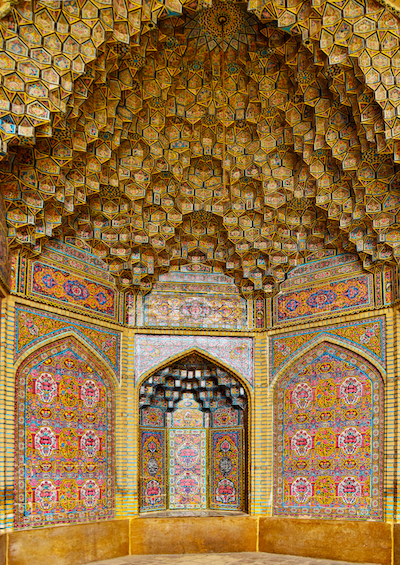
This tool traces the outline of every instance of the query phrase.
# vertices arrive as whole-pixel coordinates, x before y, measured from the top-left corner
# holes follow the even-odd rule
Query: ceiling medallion
[[[199,23],[207,35],[212,39],[220,43],[223,39],[229,42],[235,34],[239,33],[243,30],[245,22],[245,15],[242,9],[232,2],[223,2],[216,0],[213,4],[211,8],[206,8],[201,11],[199,17]]]

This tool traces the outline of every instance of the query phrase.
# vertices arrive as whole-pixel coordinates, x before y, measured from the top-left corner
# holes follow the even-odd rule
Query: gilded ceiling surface
[[[1,43],[0,127],[2,156],[0,170],[10,246],[37,255],[50,237],[84,246],[106,261],[120,288],[136,287],[148,291],[155,277],[179,265],[204,265],[233,276],[245,297],[260,288],[270,292],[290,269],[324,250],[358,252],[365,268],[373,271],[400,259],[400,109],[400,79],[399,20],[390,10],[372,0],[273,0],[249,0],[248,4],[220,0],[183,2],[176,0],[43,0],[2,6],[8,14],[0,21]]]

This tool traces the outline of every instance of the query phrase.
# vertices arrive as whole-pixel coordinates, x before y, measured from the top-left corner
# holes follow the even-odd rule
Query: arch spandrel
[[[253,390],[249,383],[249,380],[242,374],[233,368],[223,360],[198,347],[194,346],[195,347],[190,347],[168,357],[141,375],[136,382],[136,387],[138,387],[147,380],[147,378],[156,372],[168,366],[172,363],[176,362],[185,358],[192,354],[198,354],[199,356],[234,375],[236,379],[240,382],[245,389],[247,394],[249,397],[253,394]]]
[[[377,370],[384,382],[386,381],[385,358],[382,360],[371,354],[366,348],[361,346],[355,342],[351,342],[347,339],[335,334],[322,332],[303,345],[289,356],[287,360],[282,363],[274,374],[270,376],[270,386],[275,388],[281,379],[298,360],[317,347],[324,343],[330,344],[333,346],[337,346],[349,351],[364,359],[369,363]]]
[[[82,349],[87,351],[91,359],[106,375],[113,387],[117,385],[121,386],[118,373],[112,365],[109,359],[97,350],[89,340],[88,338],[74,328],[66,328],[65,331],[61,331],[55,336],[44,336],[38,343],[34,343],[31,347],[25,347],[22,353],[15,358],[14,363],[14,369],[17,370],[22,366],[33,356],[39,351],[46,348],[50,345],[56,345],[60,341],[71,341],[72,345],[75,341]]]

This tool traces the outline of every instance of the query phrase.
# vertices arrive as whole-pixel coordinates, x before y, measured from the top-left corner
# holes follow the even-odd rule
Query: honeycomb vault
[[[399,18],[387,8],[371,0],[335,2],[297,0],[233,2],[125,1],[46,0],[17,3],[0,22],[0,127],[2,154],[0,172],[10,247],[38,256],[46,240],[53,237],[81,247],[105,261],[121,289],[135,287],[147,292],[159,274],[186,264],[195,271],[198,265],[233,276],[244,297],[261,290],[272,292],[290,269],[313,257],[357,250],[365,269],[374,271],[399,260],[400,162]]]

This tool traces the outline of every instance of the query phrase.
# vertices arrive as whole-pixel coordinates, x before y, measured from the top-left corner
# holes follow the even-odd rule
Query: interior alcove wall
[[[217,214],[219,233],[213,232],[213,254],[174,244],[175,262],[219,261],[235,276],[242,293],[249,297],[257,284],[257,300],[248,298],[248,325],[237,324],[238,333],[224,327],[201,326],[126,328],[126,296],[114,284],[109,268],[90,253],[94,249],[119,270],[118,257],[131,254],[137,268],[134,277],[130,265],[117,273],[121,287],[140,282],[142,289],[133,292],[133,310],[156,272],[164,271],[170,260],[168,254],[150,248],[164,243],[158,236],[142,234],[141,211],[147,186],[132,186],[126,162],[134,161],[146,145],[134,127],[106,131],[110,119],[129,114],[127,99],[136,100],[146,138],[164,100],[144,93],[168,75],[154,64],[162,48],[147,32],[171,17],[170,6],[155,4],[153,14],[132,4],[132,12],[110,14],[118,6],[94,8],[98,19],[91,27],[78,19],[70,27],[61,13],[71,3],[61,3],[59,8],[30,11],[23,2],[1,23],[6,40],[3,61],[10,66],[4,77],[2,150],[10,149],[10,160],[3,159],[2,178],[9,225],[2,225],[0,246],[8,235],[18,250],[13,260],[12,294],[2,301],[1,318],[1,447],[4,459],[0,483],[2,524],[7,533],[0,538],[0,552],[10,564],[42,565],[56,550],[61,565],[137,552],[148,553],[172,548],[178,552],[199,550],[196,538],[205,543],[200,550],[255,550],[387,564],[397,561],[399,544],[397,488],[398,468],[398,285],[395,263],[398,258],[398,155],[396,106],[399,102],[394,77],[398,64],[397,19],[387,8],[373,2],[352,2],[334,5],[249,4],[266,24],[264,38],[281,36],[279,54],[269,42],[266,50],[255,47],[244,73],[267,84],[277,68],[280,88],[258,99],[264,148],[257,165],[231,171],[243,179],[232,183],[234,201],[224,201],[231,213],[222,217],[225,205],[217,201],[210,210],[201,209],[205,185],[192,196],[182,197],[170,171],[162,188],[188,220],[176,227],[176,236],[191,241],[202,220],[214,229]],[[184,335],[188,341],[213,343],[220,339],[252,341],[252,380],[242,373],[251,398],[249,477],[249,517],[228,520],[174,521],[175,529],[161,521],[138,519],[139,418],[135,344],[143,334],[166,337]],[[274,386],[286,361],[326,338],[369,361],[385,379],[385,433],[378,446],[385,451],[383,521],[302,519],[273,516],[274,420]],[[39,338],[53,343],[62,332],[70,330],[88,340],[116,384],[116,514],[117,520],[14,532],[15,378],[14,364],[37,348]],[[66,61],[66,54],[45,51],[58,37],[46,31],[60,25],[65,30],[66,44],[91,50],[91,40],[81,43],[83,29],[102,53],[92,66],[79,55],[74,59],[75,86],[54,68],[40,69],[34,57]],[[102,238],[109,234],[109,214],[125,213],[134,199],[132,218],[133,248],[120,242],[107,246]],[[145,218],[164,228],[165,212],[153,208],[160,205],[163,174],[156,170],[146,195]],[[222,179],[221,159],[196,157],[190,174]],[[150,51],[129,53],[131,16],[136,20]],[[289,276],[273,299],[269,297],[275,286],[270,273],[283,282],[286,270],[304,260],[297,283]],[[335,264],[335,249],[353,254],[357,250],[363,268]],[[64,121],[69,94],[56,86],[59,82],[78,91],[68,111],[73,120]],[[164,46],[180,57],[186,49],[171,33]],[[240,252],[230,266],[219,240],[231,236],[230,250]],[[309,261],[326,260],[325,252],[333,257],[327,273],[311,269]],[[103,96],[102,125],[93,120],[92,109],[99,93]],[[141,182],[148,174],[141,159],[131,177]],[[140,67],[154,62],[147,85],[141,84]],[[124,218],[115,217],[114,233],[127,237]],[[232,129],[240,142],[246,124],[236,119]],[[120,78],[128,81],[122,94],[113,72],[124,65]],[[181,111],[190,118],[192,93],[188,91]],[[213,116],[206,115],[203,122],[214,129],[214,141],[220,136]],[[63,279],[55,289],[42,284],[44,276]],[[31,48],[28,37],[33,29],[44,46]],[[190,143],[191,137],[176,114],[172,118]],[[26,103],[12,89],[19,83],[30,100]],[[179,60],[175,70],[184,70],[196,60]],[[143,254],[137,253],[137,242],[152,241]],[[250,129],[255,133],[254,105],[249,107]],[[182,219],[175,208],[169,218],[178,224]],[[165,148],[166,157],[176,160],[172,145]],[[37,125],[37,139],[19,132],[32,133]],[[229,206],[241,211],[239,221]],[[236,60],[228,71],[237,74]],[[253,246],[258,228],[261,239]],[[101,74],[100,89],[94,75]],[[77,256],[85,258],[77,269]],[[103,69],[102,57],[111,64]]]
[[[385,460],[396,440],[396,423],[388,407],[395,407],[396,390],[395,369],[395,344],[397,328],[394,308],[385,308],[366,313],[343,315],[267,331],[240,333],[243,338],[253,340],[254,373],[251,385],[245,378],[241,382],[245,386],[250,402],[249,437],[249,522],[235,522],[237,528],[243,528],[241,550],[254,550],[249,536],[260,534],[260,548],[273,552],[280,552],[284,549],[279,545],[278,526],[290,530],[291,554],[310,555],[310,551],[301,547],[301,539],[307,538],[312,542],[312,531],[318,527],[322,536],[327,536],[326,547],[336,558],[346,559],[350,556],[330,546],[328,531],[340,523],[336,520],[302,520],[273,516],[271,492],[273,488],[273,392],[282,372],[284,364],[319,345],[324,336],[329,338],[334,345],[341,346],[362,357],[384,376],[386,416],[384,445]],[[151,372],[138,379],[135,373],[135,340],[144,335],[156,337],[162,335],[171,340],[180,335],[205,337],[205,333],[195,329],[178,332],[124,328],[72,312],[61,311],[49,305],[25,303],[20,299],[10,295],[2,303],[2,357],[8,380],[3,386],[10,408],[14,402],[13,390],[15,374],[13,360],[7,352],[16,349],[16,360],[29,357],[29,343],[47,336],[48,342],[42,341],[41,345],[55,343],[52,332],[73,326],[76,332],[88,333],[90,327],[93,351],[96,345],[107,342],[100,331],[101,327],[109,338],[110,332],[120,332],[122,340],[120,354],[121,377],[111,373],[110,361],[103,362],[114,384],[116,399],[116,451],[117,479],[115,520],[96,523],[98,536],[106,535],[104,527],[113,528],[115,540],[129,540],[129,522],[132,534],[131,546],[134,551],[153,552],[155,548],[150,542],[152,538],[146,524],[166,537],[162,518],[138,518],[139,415],[138,406],[140,384]],[[382,524],[381,544],[391,543],[385,529],[395,510],[393,502],[394,468],[389,464],[385,464],[385,491],[383,500],[384,522],[346,521],[349,539],[354,539],[354,547],[374,539],[375,524]],[[72,539],[90,525],[71,525],[60,528],[40,528],[50,541],[41,546],[48,556],[54,550],[55,534]],[[31,564],[35,550],[19,537],[9,537],[9,547]],[[8,488],[12,491],[14,482],[13,435],[6,437],[11,458],[6,460],[5,474],[9,468]],[[203,518],[210,521],[198,525],[210,550],[217,551],[219,547],[208,537],[210,529],[217,528],[211,518]],[[208,339],[238,339],[237,333],[212,330],[207,332]],[[39,325],[40,336],[31,335],[24,323],[24,317],[28,326]],[[193,550],[194,546],[183,545],[175,535],[178,550]],[[206,354],[206,358],[224,369],[224,364]],[[191,540],[191,526],[187,521],[183,527]],[[121,542],[120,555],[127,554],[128,546]],[[8,510],[8,520],[13,519],[12,498]],[[230,522],[222,521],[220,526],[231,532]],[[376,556],[376,562],[386,563],[384,553]],[[172,363],[182,358],[182,352],[172,357]],[[105,544],[103,555],[110,555]],[[87,561],[94,560],[93,554],[89,554]],[[370,336],[370,342],[365,342],[365,335]],[[74,561],[70,559],[64,562],[69,565]],[[25,532],[6,535],[16,536]],[[286,349],[291,351],[285,358]],[[98,343],[95,331],[100,336]],[[164,367],[164,362],[155,369]]]
[[[380,372],[364,358],[345,348],[323,341],[292,363],[277,379],[274,389],[274,516],[305,516],[313,518],[376,520],[383,520],[384,420],[384,385]]]
[[[379,533],[381,553],[376,553],[376,562],[384,563],[391,546],[389,521],[397,516],[395,490],[397,467],[392,455],[397,439],[396,414],[397,306],[389,303],[390,286],[383,287],[384,278],[376,273],[373,285],[368,283],[368,309],[359,301],[354,309],[333,310],[339,303],[326,304],[312,316],[304,316],[304,310],[297,310],[290,321],[279,321],[264,331],[251,322],[249,329],[235,330],[211,327],[171,328],[129,326],[68,304],[62,309],[50,300],[41,302],[21,292],[8,295],[2,302],[1,319],[1,365],[4,377],[2,389],[8,411],[4,414],[3,443],[6,455],[2,478],[4,486],[3,524],[7,527],[9,547],[30,565],[33,553],[39,550],[22,540],[22,534],[32,536],[41,531],[48,540],[40,550],[51,556],[56,539],[78,539],[81,534],[97,536],[96,547],[102,547],[102,555],[112,557],[129,551],[129,538],[132,551],[150,553],[156,550],[153,533],[179,551],[198,551],[196,540],[200,532],[209,551],[221,551],[221,546],[213,532],[231,532],[233,550],[251,551],[258,546],[269,552],[284,552],[279,541],[282,529],[291,533],[285,538],[292,554],[309,556],[311,550],[302,546],[302,540],[309,539],[311,544],[316,527],[326,541],[325,558],[350,559],[344,548],[336,549],[329,542],[332,530],[345,522],[336,520],[281,517],[274,515],[273,503],[274,473],[274,390],[282,375],[290,372],[292,364],[326,341],[362,359],[382,375],[385,399],[385,433],[381,441],[384,453],[383,521],[346,519],[346,531],[355,547],[369,547]],[[107,373],[115,391],[116,480],[115,501],[115,519],[95,523],[41,528],[12,533],[14,520],[14,423],[10,424],[9,413],[14,414],[15,392],[15,366],[20,366],[34,352],[43,347],[53,347],[60,338],[72,338],[73,334],[86,350],[90,361],[96,360]],[[142,383],[155,372],[180,360],[189,354],[198,354],[235,377],[245,388],[249,403],[248,434],[248,482],[246,486],[249,516],[231,518],[201,517],[195,526],[188,521],[176,524],[174,540],[168,537],[166,518],[142,518],[139,514],[139,469],[140,465],[139,394]],[[320,290],[322,274],[330,273],[338,289],[345,269],[354,269],[353,286],[371,281],[370,275],[366,277],[353,257],[343,256],[302,266],[310,272],[295,274],[281,290],[285,305],[292,300],[297,287],[306,301]],[[19,263],[19,279],[34,266],[28,261],[23,272],[23,263]],[[94,560],[94,542],[89,542],[87,562]],[[249,300],[248,317],[253,321],[253,308]],[[360,560],[366,561],[365,554],[357,549]],[[106,539],[113,536],[116,541],[109,545]],[[328,265],[324,270],[318,270],[321,264]],[[303,276],[306,284],[298,285]],[[77,544],[77,565],[79,561],[79,549]],[[66,557],[66,565],[74,562]]]
[[[160,369],[142,382],[140,388],[140,432],[141,436],[140,451],[140,512],[166,510],[198,510],[243,511],[247,509],[246,491],[247,475],[247,395],[244,387],[233,375],[197,354],[191,354]]]
[[[18,529],[63,524],[112,519],[115,513],[115,390],[107,369],[93,357],[81,342],[71,335],[35,349],[19,366],[16,376],[16,402],[15,501],[14,527]]]

